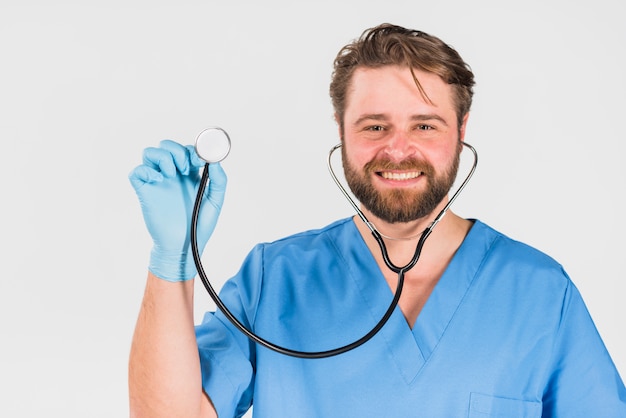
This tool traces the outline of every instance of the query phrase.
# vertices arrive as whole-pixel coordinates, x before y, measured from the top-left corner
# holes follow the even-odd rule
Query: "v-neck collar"
[[[493,231],[477,219],[436,285],[418,317],[412,330],[398,306],[379,334],[384,339],[394,361],[407,384],[413,382],[443,337],[448,326],[462,302],[484,258],[495,238]],[[354,222],[350,222],[352,230],[350,234],[351,253],[347,259],[355,262],[354,277],[370,312],[373,318],[380,318],[391,301],[393,294]]]

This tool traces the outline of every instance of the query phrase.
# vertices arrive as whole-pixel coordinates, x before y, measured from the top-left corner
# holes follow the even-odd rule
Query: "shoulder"
[[[485,254],[482,269],[500,277],[508,277],[523,280],[527,283],[540,282],[544,285],[548,282],[560,288],[569,287],[571,281],[561,264],[549,255],[534,247],[514,239],[477,220],[476,220],[468,238],[470,244],[485,246]]]
[[[297,247],[310,248],[321,241],[334,241],[344,236],[353,237],[356,230],[351,218],[343,218],[321,228],[307,230],[272,241],[259,244],[265,251],[271,251],[276,250],[281,251],[288,247]]]
[[[495,312],[507,318],[514,312],[513,316],[522,318],[529,323],[542,324],[553,331],[558,328],[567,306],[573,301],[577,304],[582,303],[582,299],[572,281],[562,265],[550,256],[534,247],[509,237],[480,222],[476,221],[474,226],[476,230],[467,235],[474,245],[469,245],[464,257],[468,261],[463,265],[468,268],[472,283],[472,295]]]
[[[467,238],[474,238],[479,241],[487,241],[490,245],[490,255],[495,256],[503,256],[512,262],[531,263],[561,268],[561,266],[557,261],[547,254],[536,248],[520,241],[514,239],[478,220],[474,220],[474,225]]]

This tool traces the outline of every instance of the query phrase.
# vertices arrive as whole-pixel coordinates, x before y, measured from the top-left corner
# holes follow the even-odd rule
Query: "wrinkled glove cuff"
[[[182,253],[175,254],[162,252],[157,248],[153,248],[150,255],[149,270],[152,274],[161,279],[171,282],[176,282],[185,281],[195,278],[197,271],[192,254]]]

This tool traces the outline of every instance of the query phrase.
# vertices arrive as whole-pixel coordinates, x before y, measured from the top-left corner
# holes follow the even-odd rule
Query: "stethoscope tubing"
[[[365,335],[359,339],[349,344],[331,350],[310,352],[306,351],[300,351],[284,347],[271,342],[259,336],[247,328],[225,305],[209,281],[203,267],[197,244],[197,225],[202,196],[202,191],[205,190],[208,180],[208,162],[203,172],[199,186],[199,191],[194,206],[192,214],[191,231],[191,245],[193,257],[198,271],[198,276],[212,299],[220,310],[235,327],[250,339],[264,347],[284,355],[301,358],[310,359],[317,359],[335,356],[346,352],[358,347],[368,341],[379,332],[391,316],[397,305],[402,292],[404,281],[404,272],[398,273],[398,281],[393,299],[389,307],[379,322]]]
[[[367,333],[356,341],[340,347],[323,351],[300,351],[284,347],[271,342],[259,336],[247,328],[225,305],[209,281],[203,267],[197,243],[197,227],[202,198],[209,180],[208,171],[209,162],[204,167],[192,213],[191,226],[191,247],[194,260],[202,283],[212,299],[220,310],[235,327],[250,339],[262,346],[281,354],[299,358],[316,359],[335,356],[347,352],[364,344],[380,331],[390,318],[398,303],[402,293],[405,273],[415,266],[419,259],[423,247],[434,226],[440,221],[472,177],[477,166],[478,158],[475,148],[465,142],[460,142],[472,151],[474,158],[474,162],[469,173],[447,204],[440,212],[435,219],[422,233],[419,240],[412,260],[403,267],[396,266],[390,259],[382,236],[369,221],[339,181],[332,168],[331,159],[333,152],[342,146],[339,144],[334,146],[329,153],[328,160],[328,167],[332,178],[360,217],[371,231],[381,250],[384,261],[388,268],[398,274],[398,278],[394,296],[385,313],[376,325]]]

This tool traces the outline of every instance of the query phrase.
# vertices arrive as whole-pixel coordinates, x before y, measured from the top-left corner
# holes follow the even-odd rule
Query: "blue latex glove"
[[[135,168],[129,175],[130,181],[138,196],[146,226],[153,240],[153,246],[150,257],[149,270],[157,277],[172,282],[192,279],[197,274],[190,243],[190,234],[191,216],[200,180],[200,170],[206,163],[197,156],[193,146],[184,146],[169,140],[161,141],[159,148],[145,148],[143,155],[143,164]],[[211,163],[209,167],[209,181],[199,215],[197,239],[199,252],[202,252],[215,227],[223,203],[226,185],[226,176],[219,163]]]

